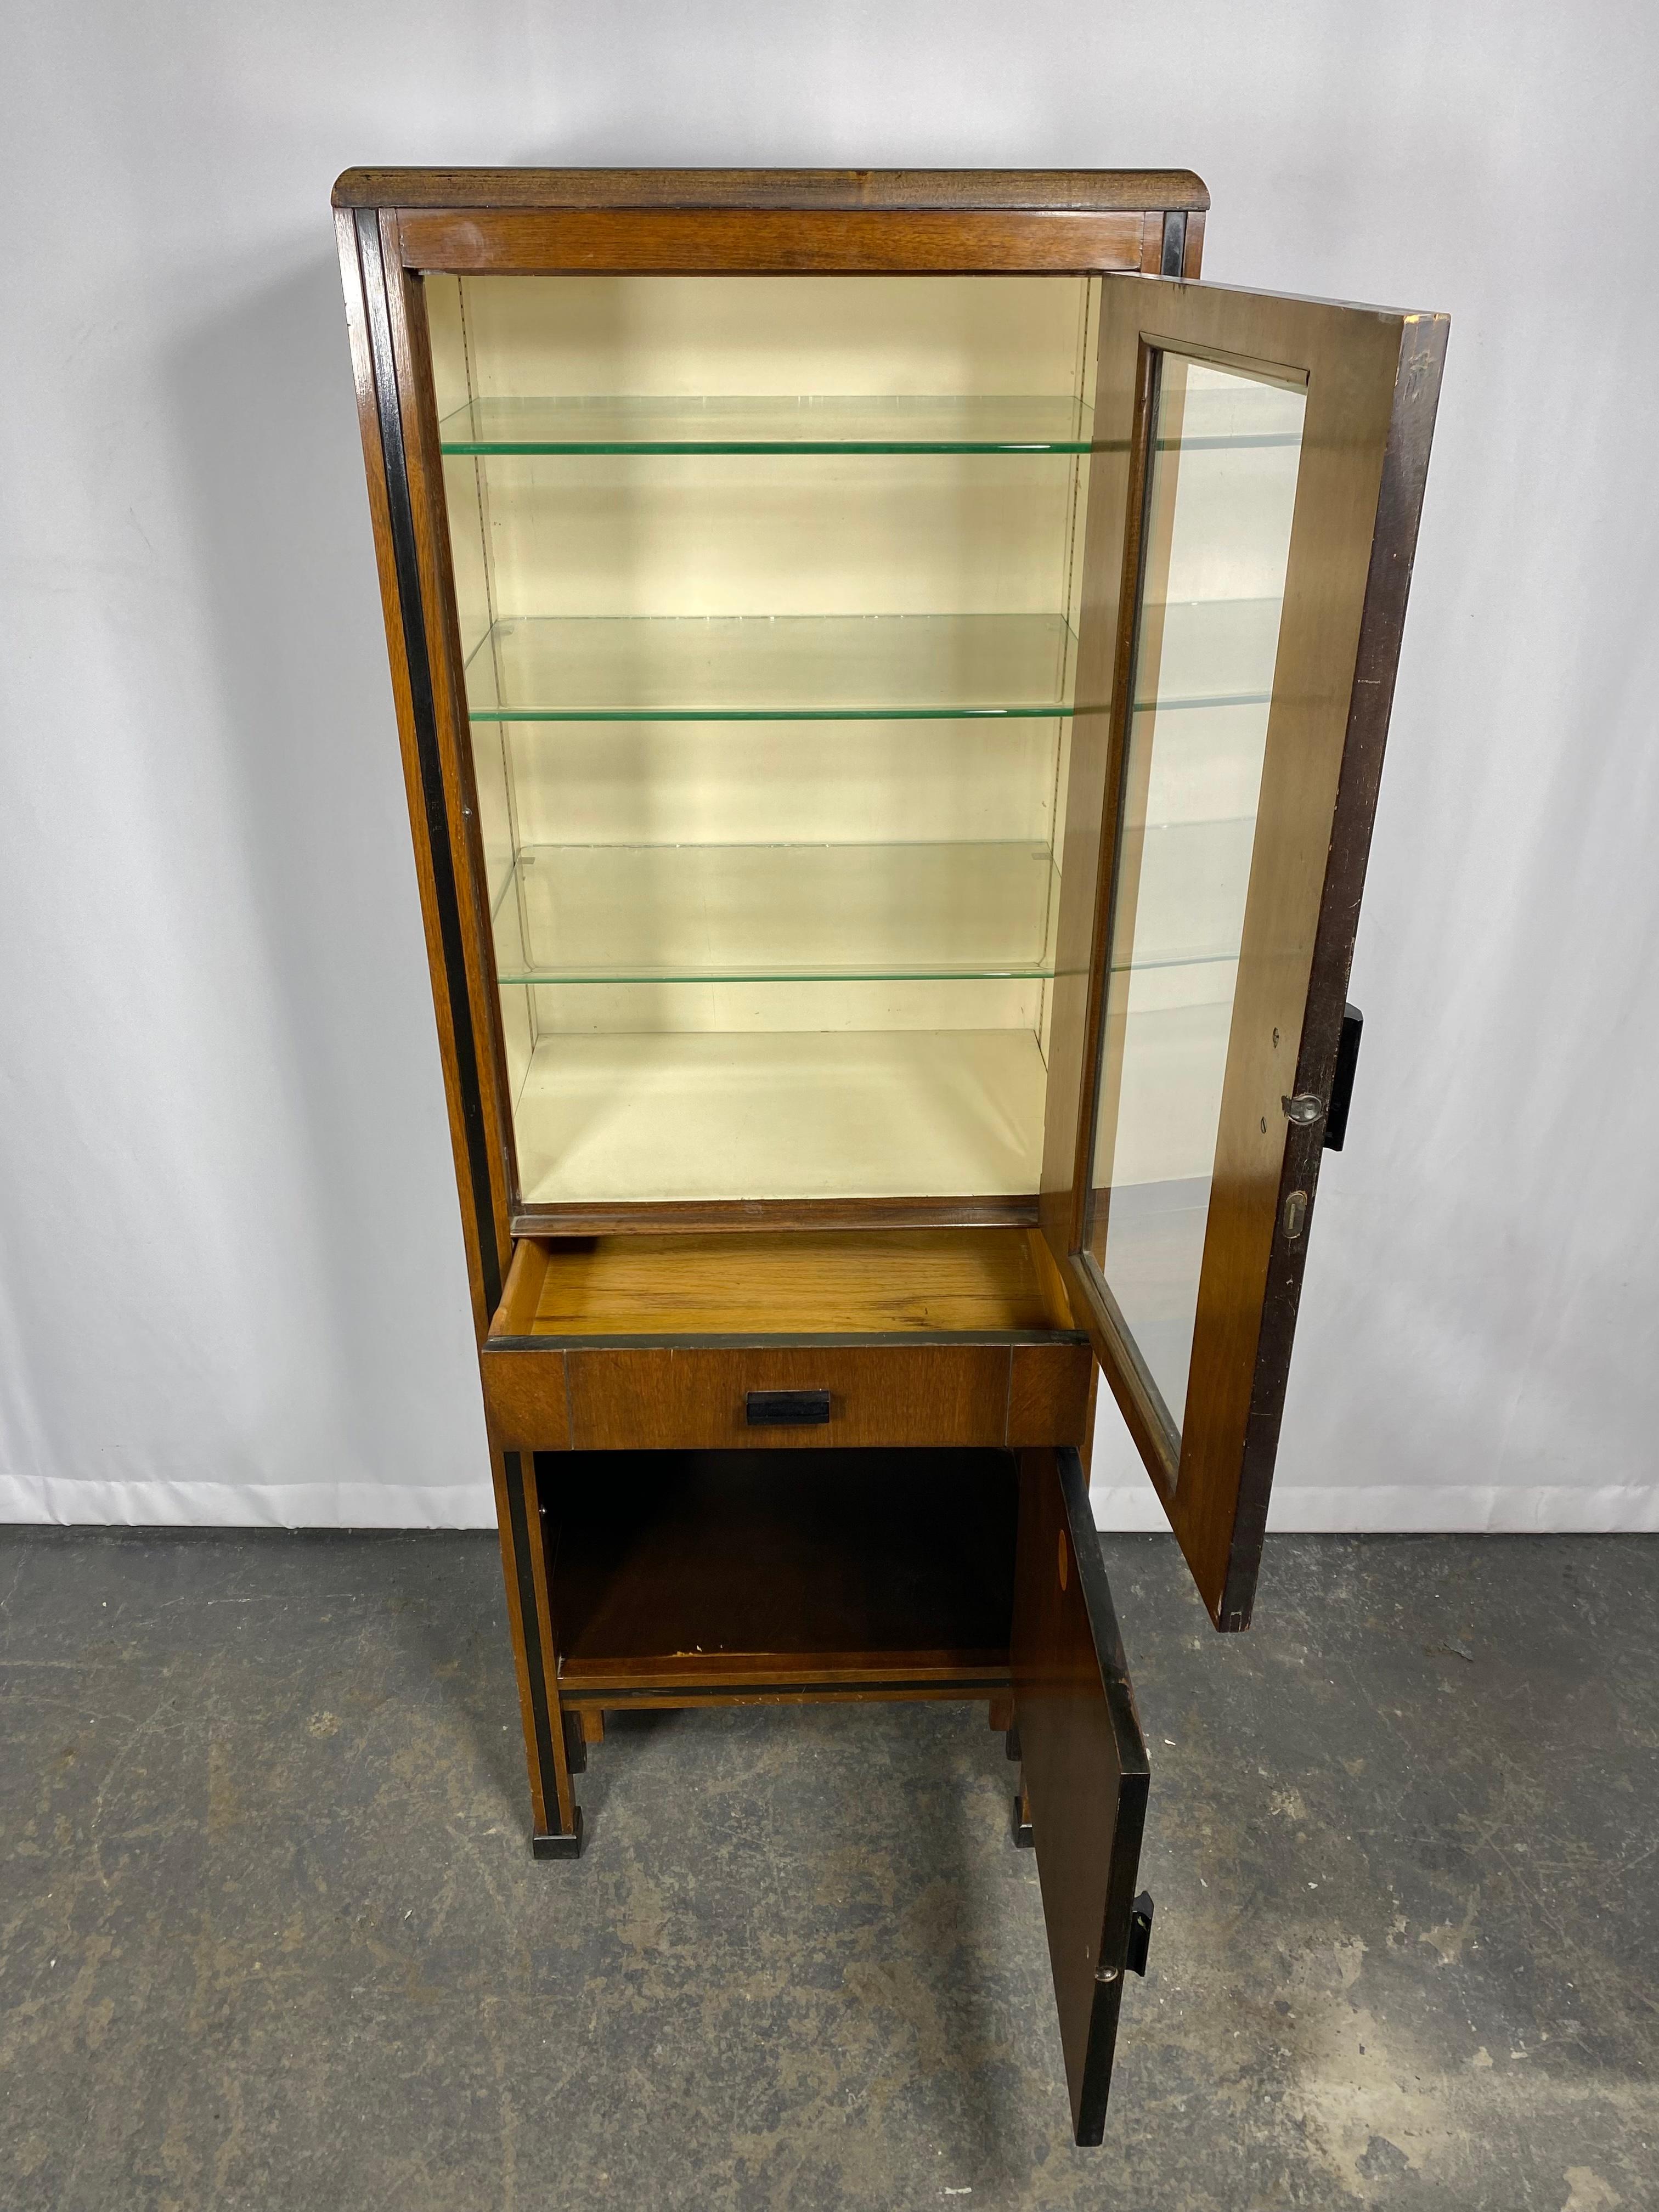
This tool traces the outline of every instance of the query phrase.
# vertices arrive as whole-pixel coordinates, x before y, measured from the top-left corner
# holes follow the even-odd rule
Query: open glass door
[[[1049,1116],[1044,1163],[1043,1224],[1216,1625],[1242,1629],[1250,1612],[1321,1150],[1346,1101],[1337,1095],[1348,975],[1447,331],[1447,319],[1146,278],[1103,280],[1094,447],[1050,1083],[1067,1101]]]

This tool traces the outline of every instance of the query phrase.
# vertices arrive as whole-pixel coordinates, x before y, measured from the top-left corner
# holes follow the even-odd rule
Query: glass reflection
[[[1165,352],[1159,356],[1127,747],[1119,817],[1111,952],[1101,1054],[1085,1246],[1176,1435],[1184,1418],[1205,1237],[1284,595],[1305,404],[1304,389]]]

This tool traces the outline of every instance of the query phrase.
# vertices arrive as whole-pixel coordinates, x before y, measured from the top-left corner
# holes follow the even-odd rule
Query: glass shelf
[[[503,933],[526,945],[526,957],[497,969],[501,983],[988,978],[1039,978],[1051,974],[1058,875],[1048,848],[1040,843],[944,843],[864,845],[539,846],[525,848],[497,899],[498,909],[518,885],[520,927]]]
[[[1058,614],[543,617],[496,622],[474,652],[466,670],[469,714],[476,720],[815,720],[1012,716],[1051,718],[1070,714],[1071,629]]]
[[[659,397],[527,398],[474,400],[447,416],[440,425],[442,451],[453,454],[710,453],[1085,453],[1089,448],[1091,409],[1068,396],[711,397],[668,395]]]

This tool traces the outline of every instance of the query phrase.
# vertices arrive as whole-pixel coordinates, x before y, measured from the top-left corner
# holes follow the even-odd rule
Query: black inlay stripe
[[[629,1349],[665,1349],[756,1350],[889,1348],[1012,1348],[1024,1346],[1077,1348],[1089,1344],[1087,1334],[1076,1331],[892,1332],[792,1333],[781,1334],[684,1333],[647,1334],[637,1334],[492,1335],[483,1348],[485,1357],[501,1352],[548,1352]]]
[[[1161,274],[1167,278],[1180,278],[1183,272],[1187,216],[1184,211],[1170,210],[1164,215],[1161,247]]]
[[[530,1551],[531,1534],[528,1522],[521,1454],[509,1452],[502,1455],[511,1528],[538,1764],[542,1771],[547,1814],[556,1831],[561,1814],[556,1790],[556,1770],[549,1698],[543,1662],[539,1620]]]
[[[477,1043],[468,994],[461,910],[445,795],[430,656],[421,592],[417,552],[377,212],[359,208],[355,218],[365,295],[392,544],[421,781],[454,1044],[457,1079],[486,1308],[492,1314],[501,1301],[501,1279],[495,1236],[486,1126],[479,1082]]]

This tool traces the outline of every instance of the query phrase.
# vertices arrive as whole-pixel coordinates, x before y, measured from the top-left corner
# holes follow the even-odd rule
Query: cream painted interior
[[[524,1201],[1029,1194],[1038,1187],[1046,1074],[1044,1040],[1069,720],[1055,714],[821,720],[473,720],[471,735],[501,976],[502,1009]],[[795,678],[798,706],[866,653],[876,659],[859,702],[876,703],[894,617],[974,617],[973,651],[944,654],[931,710],[982,690],[1000,656],[1027,684],[1028,635],[1006,618],[1049,619],[1060,649],[1030,698],[1069,701],[1086,456],[1033,453],[448,455],[444,461],[456,597],[472,702],[544,701],[532,672],[545,640],[592,647],[619,689],[654,655],[750,653],[769,701]],[[441,422],[473,402],[579,397],[1082,396],[1091,377],[1091,285],[1076,278],[428,278],[426,287]]]

